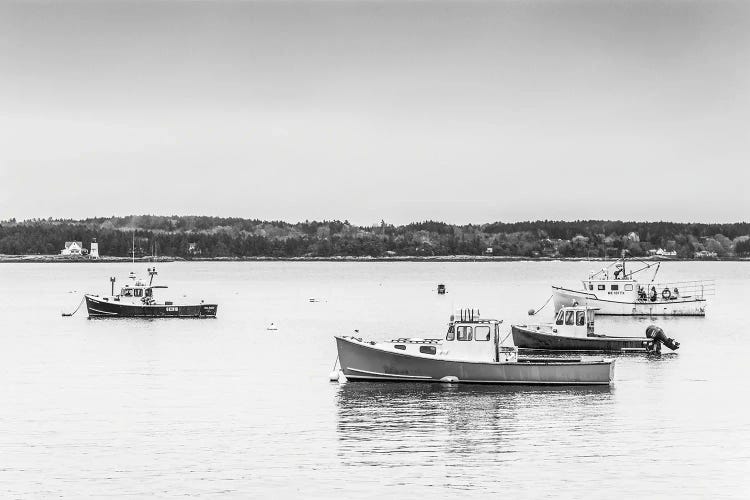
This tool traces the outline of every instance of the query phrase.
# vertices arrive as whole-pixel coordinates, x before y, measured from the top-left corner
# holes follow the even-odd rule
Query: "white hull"
[[[602,315],[637,316],[705,316],[706,299],[695,299],[661,300],[653,301],[620,302],[612,300],[598,298],[594,293],[573,290],[552,286],[555,311],[566,306],[572,306],[576,303],[583,306],[598,308],[597,314]]]

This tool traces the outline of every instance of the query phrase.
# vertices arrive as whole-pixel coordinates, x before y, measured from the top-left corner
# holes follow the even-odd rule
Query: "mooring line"
[[[72,316],[78,311],[85,300],[85,296],[84,296],[76,308],[72,313],[64,313],[63,311],[62,316],[64,317],[68,317]]]
[[[542,307],[529,314],[531,316],[535,315],[543,309],[544,309],[551,299],[552,299],[553,295],[550,295],[550,296],[547,300]]]
[[[334,371],[338,362],[339,355],[337,353],[336,359],[333,366],[332,371]]]

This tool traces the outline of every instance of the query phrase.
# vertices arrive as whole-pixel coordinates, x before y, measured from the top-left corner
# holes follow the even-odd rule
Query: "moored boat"
[[[554,324],[510,325],[514,343],[518,348],[549,351],[586,351],[609,352],[660,352],[662,344],[673,350],[679,349],[680,344],[665,335],[662,329],[653,325],[648,326],[644,337],[619,337],[595,334],[595,321],[596,309],[586,306],[562,307],[557,313]]]
[[[565,358],[531,359],[518,358],[518,348],[502,346],[500,339],[500,320],[480,319],[477,313],[467,309],[456,319],[452,316],[445,337],[431,339],[403,338],[387,341],[368,341],[353,336],[335,336],[341,370],[347,379],[353,381],[445,382],[458,383],[508,384],[611,384],[614,372],[614,360],[585,360]]]
[[[202,300],[198,303],[183,303],[172,301],[157,301],[154,290],[168,288],[163,285],[153,285],[153,279],[157,272],[155,268],[148,268],[149,278],[148,283],[141,279],[137,279],[134,273],[130,273],[131,283],[126,283],[116,295],[114,285],[115,279],[111,278],[111,295],[103,296],[88,294],[84,295],[89,317],[105,318],[216,318],[218,304],[212,303],[206,303]]]
[[[626,262],[624,256],[621,261],[590,275],[587,279],[582,281],[582,288],[577,290],[560,286],[552,286],[555,310],[559,311],[561,307],[577,305],[583,305],[597,308],[600,315],[654,316],[658,315],[673,316],[706,316],[706,297],[714,292],[714,282],[710,280],[699,280],[658,283],[654,282],[661,263],[657,263],[652,280],[645,282],[640,282],[633,276],[652,267],[653,263],[645,263],[640,269],[632,270],[626,269]]]

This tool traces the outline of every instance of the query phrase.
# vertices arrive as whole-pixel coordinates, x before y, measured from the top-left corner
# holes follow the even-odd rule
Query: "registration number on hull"
[[[179,308],[175,306],[167,306],[166,308],[166,312],[178,312],[179,310]]]

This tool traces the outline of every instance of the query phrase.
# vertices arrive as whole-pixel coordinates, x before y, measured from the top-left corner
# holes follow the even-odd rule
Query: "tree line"
[[[101,256],[130,256],[134,246],[136,257],[154,255],[186,258],[247,257],[352,257],[484,255],[528,257],[616,257],[624,250],[637,257],[647,256],[659,249],[682,258],[713,256],[725,258],[750,256],[750,223],[704,224],[692,223],[603,221],[541,221],[456,225],[435,221],[416,222],[404,225],[382,223],[369,226],[354,225],[345,220],[289,222],[201,216],[140,216],[93,218],[80,220],[58,219],[0,220],[0,254],[59,254],[66,241],[81,241],[86,248],[96,239]]]

